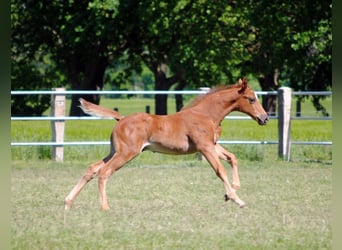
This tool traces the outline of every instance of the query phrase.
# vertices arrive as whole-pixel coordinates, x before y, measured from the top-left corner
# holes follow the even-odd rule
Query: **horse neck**
[[[225,116],[236,109],[236,102],[239,94],[235,94],[231,91],[227,90],[223,90],[209,95],[203,98],[203,100],[199,102],[196,106],[193,107],[193,109],[199,112],[204,113],[212,118],[213,122],[217,124],[221,123]]]

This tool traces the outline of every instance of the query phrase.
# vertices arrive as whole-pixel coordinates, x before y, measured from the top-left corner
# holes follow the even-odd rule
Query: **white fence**
[[[67,91],[63,89],[54,89],[50,91],[11,91],[11,95],[51,95],[51,108],[52,106],[51,116],[43,117],[11,117],[11,121],[51,121],[52,131],[53,136],[52,141],[44,142],[11,142],[11,146],[53,146],[52,156],[55,161],[63,161],[63,154],[64,146],[83,145],[109,145],[110,141],[84,141],[64,142],[64,128],[66,120],[97,120],[106,118],[88,117],[75,117],[65,116],[65,96],[75,94],[108,95],[119,94],[117,95],[128,94],[143,94],[145,95],[168,94],[197,95],[207,93],[203,90],[173,91]],[[278,95],[278,116],[271,116],[270,119],[278,119],[278,141],[243,141],[219,140],[218,143],[223,144],[278,144],[278,148],[279,156],[286,160],[290,160],[290,152],[291,144],[312,145],[332,145],[331,141],[290,141],[291,124],[291,120],[332,120],[332,117],[311,117],[305,116],[303,117],[291,116],[291,100],[293,95],[313,95],[332,96],[332,91],[326,91],[292,92],[290,88],[283,87],[276,91],[255,91],[259,95]],[[245,116],[228,116],[224,119],[231,120],[243,120],[252,118]]]

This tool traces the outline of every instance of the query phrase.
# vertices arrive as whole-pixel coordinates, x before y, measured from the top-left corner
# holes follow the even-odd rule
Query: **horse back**
[[[175,154],[185,154],[192,153],[197,151],[196,141],[200,138],[206,137],[211,141],[215,140],[213,131],[214,129],[206,117],[197,116],[188,111],[186,112],[180,112],[170,115],[155,115],[144,113],[138,113],[127,116],[119,121],[114,129],[114,134],[116,143],[121,144],[119,141],[123,141],[127,146],[129,144],[137,150],[150,150],[156,152]]]

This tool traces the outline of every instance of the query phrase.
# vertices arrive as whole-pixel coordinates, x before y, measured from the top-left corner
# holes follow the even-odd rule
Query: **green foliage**
[[[21,58],[19,55],[15,57],[13,54],[11,77],[11,87],[15,90],[49,90],[53,87],[59,87],[65,85],[65,77],[57,70],[55,65],[48,55],[37,55],[29,62],[28,58]],[[50,106],[50,95],[15,95],[11,97],[11,112],[12,116],[41,116]]]
[[[244,40],[248,39],[247,28],[247,23],[238,8],[234,9],[226,2],[198,1],[193,2],[185,1],[142,1],[137,4],[136,15],[140,17],[139,24],[140,33],[136,33],[137,26],[131,30],[141,43],[134,43],[136,46],[134,52],[138,49],[142,52],[146,52],[145,56],[148,63],[157,62],[165,62],[170,68],[173,73],[182,72],[187,84],[194,86],[207,86],[214,83],[227,82],[235,82],[236,78],[241,76],[241,72],[237,69],[237,65],[241,64],[245,60],[248,55],[244,47]]]
[[[280,74],[279,79],[280,85],[288,85],[295,90],[308,90],[315,91],[330,90],[332,85],[332,69],[331,65],[332,45],[331,11],[332,5],[332,1],[263,1],[249,1],[248,5],[253,7],[246,13],[251,26],[251,32],[256,36],[255,43],[249,44],[248,48],[251,54],[251,59],[245,62],[245,70],[257,76],[273,74],[276,68]],[[325,115],[329,115],[319,101],[325,98],[321,96],[310,97],[316,109]]]
[[[96,1],[92,2],[84,1],[49,2],[16,0],[11,2],[12,27],[12,50],[16,52],[16,56],[21,59],[28,65],[36,54],[43,55],[49,55],[57,70],[67,80],[72,89],[78,89],[93,90],[103,87],[103,78],[105,69],[108,65],[109,57],[118,57],[117,49],[123,43],[117,35],[118,30],[115,24],[115,18],[118,13],[118,1]],[[51,81],[56,82],[60,80],[55,76],[51,75]],[[22,88],[28,88],[23,81]],[[44,85],[45,89],[50,86]],[[58,84],[65,84],[62,81]]]
[[[312,78],[308,78],[309,74],[314,75],[317,65],[331,61],[332,36],[331,27],[331,1],[316,1],[312,2],[304,1],[297,2],[289,1],[274,1],[271,3],[267,1],[251,1],[253,7],[248,13],[251,25],[253,25],[253,32],[257,37],[257,44],[252,48],[253,54],[253,66],[254,70],[265,71],[270,71],[275,68],[281,69],[282,77],[283,81],[288,81],[292,84],[294,80],[300,81],[303,86],[310,86]]]
[[[91,89],[102,88],[104,84],[114,85],[106,88],[125,88],[137,79],[148,86],[162,65],[168,65],[167,77],[177,76],[189,88],[212,85],[223,82],[232,83],[243,75],[252,75],[256,78],[262,75],[272,74],[276,68],[280,71],[280,85],[290,85],[296,90],[322,90],[331,89],[331,56],[332,46],[331,23],[331,1],[256,1],[246,0],[238,1],[178,0],[166,1],[162,0],[144,1],[113,1],[107,0],[51,2],[13,0],[11,4],[13,61],[29,66],[37,55],[49,57],[54,74],[48,76],[50,82],[37,83],[37,88],[50,88],[51,83],[69,84],[74,89]],[[28,78],[27,81],[17,82],[16,88],[27,89],[36,83]],[[320,103],[321,97],[316,97],[311,100],[317,109],[326,112]],[[21,68],[12,72],[13,78],[19,78]],[[45,65],[35,65],[33,71],[40,71]],[[146,67],[151,71],[146,75]],[[156,76],[152,81],[157,82]]]

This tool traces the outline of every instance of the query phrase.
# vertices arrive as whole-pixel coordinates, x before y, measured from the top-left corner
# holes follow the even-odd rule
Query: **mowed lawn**
[[[241,209],[230,201],[224,202],[224,189],[222,184],[206,161],[199,161],[197,155],[177,156],[170,156],[145,152],[112,176],[108,183],[107,190],[111,211],[100,211],[100,206],[96,179],[90,182],[78,196],[70,211],[64,211],[63,203],[64,199],[82,175],[88,165],[106,155],[109,146],[66,146],[64,163],[55,163],[50,160],[51,148],[46,146],[36,147],[12,147],[12,194],[11,239],[12,249],[239,249],[332,249],[332,146],[308,145],[291,145],[291,162],[284,162],[278,159],[277,145],[222,145],[238,156],[241,187],[237,194],[247,203],[247,208]],[[229,120],[223,122],[222,140],[277,140],[277,121],[272,119],[266,127],[259,126],[253,121],[248,120],[240,121]],[[114,121],[66,121],[65,141],[101,141],[108,140]],[[296,121],[292,121],[291,136],[292,141],[332,141],[331,121]],[[11,141],[51,141],[50,123],[45,121],[37,122],[23,122],[12,122]],[[145,100],[139,100],[138,104],[132,100],[104,100],[104,104],[109,107],[119,104],[119,109],[125,114],[143,111]],[[317,115],[309,104],[303,107],[309,116]],[[327,109],[331,113],[331,99]],[[231,168],[225,164],[229,174]]]
[[[77,198],[71,210],[65,212],[62,201],[84,172],[86,163],[80,162],[57,163],[45,161],[14,161],[12,171],[12,208],[11,239],[12,249],[331,249],[332,245],[332,166],[328,164],[273,161],[240,161],[240,176],[242,186],[238,193],[247,204],[246,208],[240,209],[237,205],[223,199],[224,192],[223,185],[205,161],[189,160],[183,162],[179,161],[172,165],[162,164],[162,156],[146,152],[151,159],[155,158],[157,165],[142,165],[138,158],[112,176],[108,184],[108,193],[111,210],[105,212],[100,210],[96,179],[89,183]],[[166,155],[165,163],[171,161]]]

